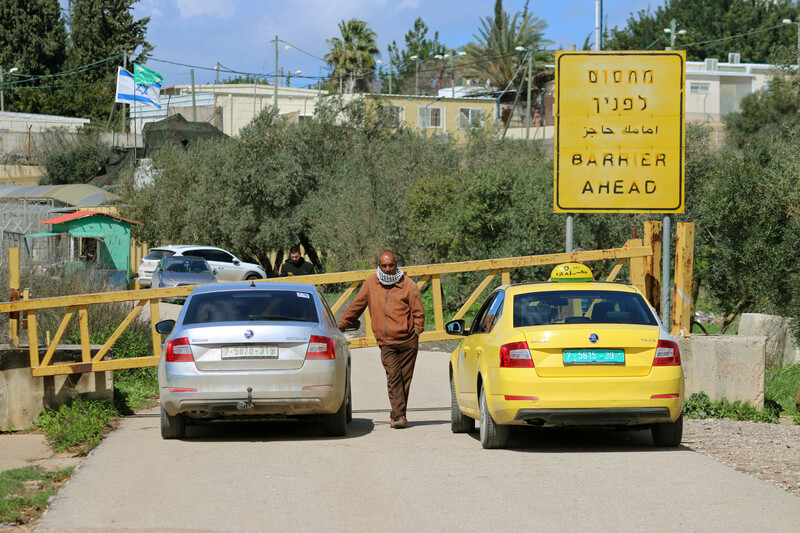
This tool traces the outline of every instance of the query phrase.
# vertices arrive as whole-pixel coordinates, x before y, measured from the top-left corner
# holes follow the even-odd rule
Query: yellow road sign
[[[643,212],[682,213],[684,209],[684,95],[685,51],[650,52],[646,51],[604,52],[556,52],[556,108],[554,208],[555,212]]]

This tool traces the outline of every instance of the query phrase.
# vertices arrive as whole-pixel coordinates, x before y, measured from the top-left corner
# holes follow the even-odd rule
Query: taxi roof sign
[[[565,263],[557,266],[551,271],[550,281],[555,282],[578,282],[593,281],[593,273],[586,265],[579,263]]]

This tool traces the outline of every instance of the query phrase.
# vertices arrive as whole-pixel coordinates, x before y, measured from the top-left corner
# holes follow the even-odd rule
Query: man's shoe
[[[405,416],[401,416],[396,419],[395,423],[394,428],[399,429],[406,428],[408,425],[408,421],[406,417]]]
[[[398,420],[397,418],[392,418],[394,417],[390,418],[390,422],[389,424],[392,429],[396,428]]]

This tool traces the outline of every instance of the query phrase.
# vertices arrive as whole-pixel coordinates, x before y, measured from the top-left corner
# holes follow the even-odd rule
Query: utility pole
[[[532,49],[528,51],[528,56],[527,97],[526,124],[526,141],[528,141],[530,137],[531,109],[531,97],[532,75],[532,65],[533,51]]]
[[[193,122],[197,121],[196,105],[195,86],[194,73],[194,69],[190,69],[191,79],[192,103],[192,110]]]
[[[450,58],[451,81],[452,93],[452,98],[455,98],[455,80],[453,64],[453,57],[455,53],[455,51],[451,51]]]
[[[419,94],[418,84],[419,64],[419,59],[417,55],[413,55],[408,59],[414,60],[416,65],[415,72],[415,95]]]
[[[389,94],[392,94],[392,59],[391,52],[390,50],[389,57]]]
[[[215,71],[216,69],[216,80],[215,84],[219,84],[219,70],[221,66],[222,65],[218,62],[217,61]]]
[[[126,114],[126,104],[121,104],[121,134],[125,134]],[[123,50],[123,69],[127,71],[127,66],[128,52],[127,50]]]
[[[275,37],[275,73],[274,86],[273,105],[277,112],[278,104],[278,88],[277,84],[278,70],[278,34]]]

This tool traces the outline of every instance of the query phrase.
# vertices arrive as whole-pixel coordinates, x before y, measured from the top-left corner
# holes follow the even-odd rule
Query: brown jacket
[[[356,297],[345,312],[338,324],[341,329],[353,325],[365,308],[369,308],[373,333],[379,345],[396,344],[406,341],[424,329],[425,315],[420,294],[415,282],[404,275],[396,284],[386,287],[379,282],[376,274],[372,274],[364,282]]]

